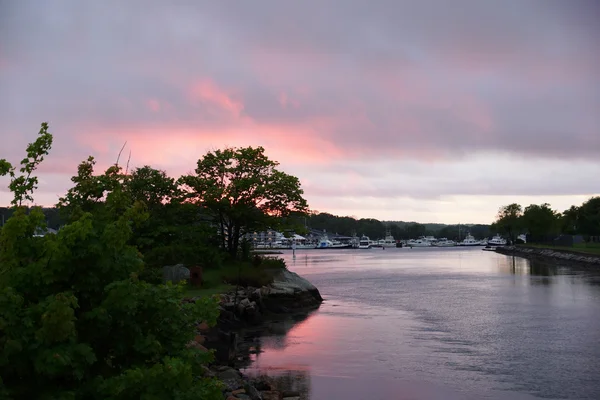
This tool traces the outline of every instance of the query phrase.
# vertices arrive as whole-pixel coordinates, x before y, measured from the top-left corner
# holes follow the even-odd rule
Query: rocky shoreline
[[[225,400],[301,400],[300,392],[277,386],[276,380],[269,377],[252,378],[241,374],[240,369],[250,364],[250,355],[260,351],[244,341],[247,334],[258,338],[263,330],[267,329],[271,321],[285,319],[300,320],[319,307],[323,300],[317,288],[305,279],[288,270],[281,270],[275,275],[272,284],[259,288],[245,287],[220,296],[220,315],[216,326],[211,328],[201,322],[197,328],[197,334],[192,345],[203,350],[215,350],[215,363],[205,370],[206,376],[219,378],[225,385],[223,394]],[[196,301],[192,298],[186,301]]]
[[[558,250],[554,249],[519,246],[504,246],[502,247],[497,247],[496,252],[507,255],[513,255],[525,258],[532,259],[548,263],[557,263],[557,262],[589,267],[595,266],[600,268],[600,256],[586,254],[565,250]]]

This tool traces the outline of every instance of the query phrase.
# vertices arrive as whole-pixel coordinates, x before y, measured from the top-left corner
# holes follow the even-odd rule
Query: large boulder
[[[276,313],[286,313],[296,309],[305,309],[316,308],[321,304],[323,300],[317,288],[308,281],[297,274],[287,270],[282,270],[275,275],[272,283],[268,286],[261,289],[261,296],[263,305],[268,311]]]
[[[168,282],[178,283],[185,280],[189,280],[190,276],[190,270],[182,264],[178,264],[173,266],[167,266],[163,267],[163,280],[165,283]]]

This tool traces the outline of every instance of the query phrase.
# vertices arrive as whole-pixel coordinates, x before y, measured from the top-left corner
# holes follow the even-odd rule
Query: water
[[[260,339],[261,354],[255,355],[247,373],[277,375],[309,399],[449,399],[600,399],[600,274],[532,263],[524,259],[509,257],[475,248],[332,250],[307,250],[283,254],[290,269],[305,277],[318,287],[325,300],[320,309],[295,324],[289,322],[278,331]]]

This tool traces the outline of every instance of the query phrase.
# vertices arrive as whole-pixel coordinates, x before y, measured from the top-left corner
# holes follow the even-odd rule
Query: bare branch
[[[131,158],[131,150],[130,150],[128,158],[126,167],[125,171],[125,175],[129,174],[128,173],[130,160]]]
[[[127,143],[127,141],[125,141],[125,142],[118,154],[117,161],[116,159],[115,166],[117,166],[118,167],[121,154],[125,147]]]

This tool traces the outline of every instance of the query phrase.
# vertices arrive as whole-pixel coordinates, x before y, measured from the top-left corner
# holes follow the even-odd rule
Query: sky
[[[113,163],[125,141],[132,166],[152,165],[175,177],[192,172],[198,159],[208,151],[229,146],[264,146],[269,157],[280,162],[280,169],[299,178],[311,210],[361,218],[450,223],[492,223],[499,207],[516,201],[524,206],[547,202],[560,212],[600,192],[600,3],[595,0],[428,0],[180,1],[136,0],[120,1],[0,0],[0,157],[17,164],[24,156],[25,145],[34,140],[41,122],[49,121],[55,144],[39,171],[40,183],[35,203],[52,206],[69,187],[78,163],[93,154],[100,170]],[[8,180],[0,177],[0,205],[9,204]]]

